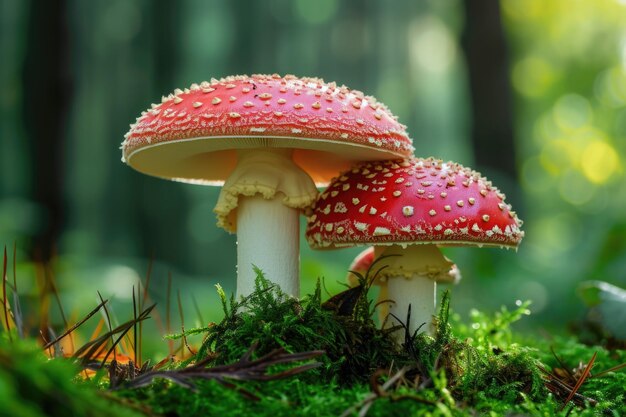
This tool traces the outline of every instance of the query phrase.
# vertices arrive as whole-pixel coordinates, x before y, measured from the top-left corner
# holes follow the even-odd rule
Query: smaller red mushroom
[[[380,287],[379,293],[376,302],[378,313],[378,318],[380,325],[384,324],[389,315],[389,300],[387,284],[388,274],[383,267],[385,264],[381,263],[381,268],[369,271],[376,258],[375,247],[373,246],[364,250],[356,256],[351,264],[346,278],[349,285],[352,287],[359,285],[357,274],[365,277],[368,271],[376,277],[373,284]],[[461,274],[456,264],[451,264],[450,269],[446,275],[442,275],[437,277],[438,282],[452,283],[457,284],[461,279]],[[444,258],[449,261],[447,257]]]
[[[333,180],[326,190],[319,195],[310,212],[306,234],[309,244],[314,248],[335,248],[362,245],[375,245],[376,257],[383,255],[403,255],[384,260],[389,298],[394,301],[389,311],[401,320],[406,319],[408,307],[412,306],[411,320],[406,324],[412,333],[425,323],[423,330],[429,331],[435,308],[436,279],[448,277],[453,264],[442,255],[437,246],[490,246],[516,248],[522,239],[521,222],[509,205],[504,202],[504,195],[480,174],[455,163],[432,159],[414,159],[361,163]]]

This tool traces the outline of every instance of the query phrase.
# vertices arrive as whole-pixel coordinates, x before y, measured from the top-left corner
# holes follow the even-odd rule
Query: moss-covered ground
[[[516,335],[509,326],[529,313],[523,302],[514,311],[503,309],[493,314],[472,313],[471,323],[465,324],[449,313],[449,295],[443,297],[434,335],[406,334],[403,343],[395,343],[390,333],[394,329],[380,330],[372,319],[376,309],[367,298],[367,277],[361,277],[361,285],[323,302],[320,289],[300,301],[285,295],[259,275],[256,291],[244,300],[229,299],[222,293],[224,316],[221,321],[171,337],[185,340],[192,335],[201,339],[199,347],[188,346],[187,358],[162,366],[142,368],[108,360],[106,366],[88,379],[80,369],[94,365],[85,355],[79,360],[49,359],[35,343],[9,341],[8,332],[0,333],[0,416],[84,415],[249,416],[565,416],[626,415],[625,389],[626,373],[624,369],[601,373],[626,362],[626,351],[582,344],[574,336],[551,338]]]

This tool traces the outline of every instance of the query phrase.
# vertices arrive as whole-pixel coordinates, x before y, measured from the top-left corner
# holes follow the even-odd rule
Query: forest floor
[[[447,292],[442,298],[433,335],[411,334],[400,328],[405,335],[403,343],[396,343],[391,329],[380,330],[372,319],[376,309],[367,296],[369,277],[361,277],[361,284],[322,302],[320,285],[315,293],[298,300],[284,294],[258,274],[255,292],[243,300],[230,299],[219,289],[224,315],[222,321],[168,336],[181,342],[177,358],[167,358],[156,364],[135,364],[120,342],[136,332],[138,324],[149,317],[152,307],[138,308],[133,319],[90,340],[71,355],[54,354],[64,334],[71,335],[71,328],[48,343],[44,350],[32,340],[25,340],[7,318],[16,319],[19,308],[4,301],[5,332],[0,333],[0,416],[70,415],[75,416],[135,415],[194,416],[411,416],[626,416],[626,351],[599,339],[596,345],[583,344],[577,337],[533,336],[515,334],[509,326],[528,314],[528,303],[520,303],[515,310],[502,309],[491,315],[474,311],[469,324],[462,323],[449,309],[450,298]],[[188,340],[194,335],[202,342],[193,347]]]

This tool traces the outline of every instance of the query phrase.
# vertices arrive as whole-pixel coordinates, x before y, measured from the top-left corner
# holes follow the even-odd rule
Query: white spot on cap
[[[389,229],[384,227],[376,227],[373,233],[374,236],[383,236],[388,235],[391,233]]]
[[[393,196],[395,197],[399,197],[402,193],[401,191],[397,190],[393,192]]]
[[[365,223],[359,222],[355,222],[354,224],[356,229],[360,231],[366,231],[369,225]]]
[[[482,216],[482,220],[486,222],[488,222],[490,220],[490,216],[486,214]]]
[[[250,132],[257,132],[261,133],[266,131],[266,128],[251,127],[250,130]]]
[[[359,199],[355,197],[356,198],[352,198],[352,202],[354,205],[358,205],[360,202],[360,200]]]
[[[458,200],[456,204],[457,204],[458,207],[463,207],[464,205],[464,201],[462,200]]]
[[[334,212],[337,213],[344,213],[348,211],[346,205],[342,202],[337,202],[334,208]]]
[[[174,98],[174,103],[177,104],[181,103],[183,100],[183,99],[177,96],[175,97]]]
[[[370,207],[369,214],[371,215],[375,215],[377,213],[377,209],[374,207]]]
[[[403,214],[406,218],[407,217],[413,216],[414,212],[414,207],[412,206],[404,206],[402,209]]]
[[[435,210],[433,209],[432,208],[429,212],[430,217],[431,216],[435,216],[437,214]]]
[[[213,98],[211,103],[214,105],[216,105],[220,103],[221,101],[221,99],[217,97],[215,97]]]
[[[451,206],[449,205],[445,205],[444,208],[445,211],[451,211]]]
[[[475,203],[475,199],[471,197],[468,200],[468,201],[470,205],[474,205]]]
[[[332,223],[328,223],[325,225],[325,229],[327,232],[331,232],[333,229],[333,225]]]

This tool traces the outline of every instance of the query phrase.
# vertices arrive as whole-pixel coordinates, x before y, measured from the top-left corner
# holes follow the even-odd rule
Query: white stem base
[[[388,297],[396,302],[389,304],[389,312],[397,317],[408,326],[409,331],[411,335],[422,325],[420,332],[425,332],[432,334],[433,330],[432,326],[436,303],[436,283],[432,278],[415,275],[410,279],[399,277],[395,277],[388,279],[387,285]],[[397,332],[396,336],[401,342],[404,337],[404,332]],[[390,316],[389,323],[393,325],[399,324],[396,319]],[[410,304],[411,310],[410,320],[407,323],[407,315]]]
[[[282,195],[269,200],[258,195],[249,197],[240,196],[237,214],[237,255],[238,259],[237,274],[237,296],[247,296],[254,291],[254,284],[256,275],[253,269],[253,265],[259,267],[270,281],[279,285],[283,292],[299,298],[299,210],[285,206],[282,201]]]
[[[453,265],[449,260],[445,258],[435,245],[426,244],[422,245],[412,245],[405,248],[397,245],[375,247],[375,259],[386,256],[378,262],[379,267],[384,267],[379,276],[381,291],[380,298],[394,301],[380,305],[379,316],[383,315],[387,328],[401,323],[390,315],[395,315],[400,321],[408,326],[411,335],[419,328],[419,332],[433,333],[433,317],[436,312],[436,280],[450,280],[450,271]],[[404,332],[399,331],[394,334],[398,342],[402,342],[404,338]],[[411,305],[411,315],[407,324],[407,316],[409,305]]]

